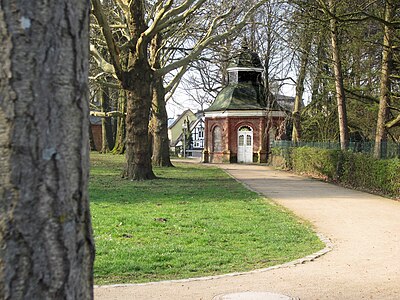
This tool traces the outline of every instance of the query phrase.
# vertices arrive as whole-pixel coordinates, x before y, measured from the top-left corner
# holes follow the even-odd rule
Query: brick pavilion
[[[263,67],[259,57],[256,53],[249,50],[245,45],[233,59],[228,68],[229,82],[220,92],[211,106],[205,110],[205,136],[203,156],[203,161],[211,163],[251,163],[255,162],[264,163],[268,161],[269,143],[269,135],[276,131],[285,118],[285,111],[277,107],[268,107],[267,99],[262,80]]]

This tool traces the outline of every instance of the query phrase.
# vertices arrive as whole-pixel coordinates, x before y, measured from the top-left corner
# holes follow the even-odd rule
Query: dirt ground
[[[95,300],[128,299],[161,299],[165,300],[196,299],[210,300],[218,295],[248,291],[277,293],[287,295],[297,299],[381,299],[400,299],[400,202],[344,188],[280,171],[265,166],[232,164],[219,166],[250,188],[272,199],[292,211],[297,215],[313,224],[317,232],[330,239],[333,245],[332,251],[312,261],[301,264],[231,276],[154,283],[95,287]]]

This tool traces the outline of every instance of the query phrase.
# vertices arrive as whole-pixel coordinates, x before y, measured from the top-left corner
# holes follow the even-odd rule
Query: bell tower
[[[245,42],[239,51],[233,56],[228,68],[228,83],[220,92],[211,106],[205,110],[205,146],[203,154],[203,162],[217,163],[228,162],[234,163],[238,162],[246,163],[259,162],[263,163],[267,161],[268,151],[268,141],[267,124],[269,118],[262,78],[263,68],[261,61],[257,53],[250,51]],[[281,116],[279,112],[276,116]]]

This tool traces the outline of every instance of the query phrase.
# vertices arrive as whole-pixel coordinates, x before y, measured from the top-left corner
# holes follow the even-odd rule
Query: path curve
[[[275,269],[264,272],[249,273],[238,276],[221,277],[209,280],[198,280],[179,282],[166,282],[109,287],[105,286],[95,288],[95,300],[128,299],[137,299],[190,300],[195,299],[210,300],[217,295],[249,291],[258,292],[272,292],[291,296],[302,300],[331,299],[368,299],[393,300],[400,299],[400,202],[369,194],[348,189],[263,166],[231,164],[220,167],[252,189],[272,199],[289,209],[302,218],[310,221],[318,231],[333,242],[334,246],[332,251],[314,261],[288,268]]]

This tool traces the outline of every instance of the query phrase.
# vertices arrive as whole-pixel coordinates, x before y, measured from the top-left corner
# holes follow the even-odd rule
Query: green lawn
[[[176,279],[251,270],[270,266],[293,260],[305,256],[322,248],[322,244],[307,224],[299,220],[276,204],[246,189],[219,169],[189,164],[177,164],[177,168],[156,168],[155,172],[160,179],[143,182],[133,182],[119,178],[125,157],[91,153],[90,200],[96,246],[95,279],[96,284],[126,283],[156,281],[168,279]]]

